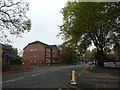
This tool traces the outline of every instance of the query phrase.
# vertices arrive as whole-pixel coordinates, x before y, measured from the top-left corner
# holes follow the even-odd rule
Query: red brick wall
[[[30,44],[32,45],[28,45],[24,50],[23,55],[23,60],[25,64],[45,64],[45,49],[42,45],[38,44]]]

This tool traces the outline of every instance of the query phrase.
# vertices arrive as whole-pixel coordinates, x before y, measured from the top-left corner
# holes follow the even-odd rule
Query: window
[[[47,47],[46,52],[50,52],[50,49],[48,48]]]
[[[54,55],[53,56],[54,58]]]
[[[36,60],[33,61],[36,63]]]
[[[32,51],[33,51],[33,49],[29,50]]]
[[[34,57],[37,57],[36,53],[35,55],[34,53]]]
[[[35,49],[30,49],[30,51],[37,51],[36,47]]]
[[[46,53],[46,57],[50,57],[50,53]]]
[[[35,51],[37,51],[36,47],[34,50]]]
[[[50,59],[46,59],[46,63],[50,63],[51,62]]]
[[[55,52],[54,48],[52,51]]]
[[[33,55],[30,55],[30,57],[33,57]]]

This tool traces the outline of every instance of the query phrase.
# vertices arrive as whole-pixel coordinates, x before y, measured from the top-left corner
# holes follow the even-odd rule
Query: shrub
[[[17,58],[11,58],[10,63],[12,65],[18,65],[22,64],[22,61],[20,57],[15,57]]]

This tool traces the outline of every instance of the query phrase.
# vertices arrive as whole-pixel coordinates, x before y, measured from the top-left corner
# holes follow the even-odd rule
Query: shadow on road
[[[92,84],[86,83],[78,83],[76,86],[77,89],[84,90],[89,90],[87,89],[92,90],[97,90],[95,89],[96,87],[96,86]]]

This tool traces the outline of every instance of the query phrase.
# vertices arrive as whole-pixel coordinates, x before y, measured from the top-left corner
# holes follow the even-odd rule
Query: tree
[[[60,57],[61,57],[61,61],[64,63],[68,64],[72,64],[77,63],[79,59],[78,60],[78,55],[73,47],[67,44],[67,42],[64,42],[63,44],[59,46],[61,54]]]
[[[97,49],[95,47],[93,50],[92,48],[91,54],[92,58],[94,58],[95,59],[97,51]]]
[[[16,36],[21,35],[19,34],[26,32],[24,31],[29,31],[31,27],[31,22],[26,15],[26,12],[30,9],[28,8],[29,4],[26,2],[21,1],[23,0],[1,0],[0,3],[0,32],[1,36],[0,38],[2,39],[7,37],[8,36],[4,33],[7,32],[8,32],[13,35],[18,35]]]
[[[18,62],[22,62],[21,61],[17,54],[18,54],[17,48],[15,48],[11,45],[5,44],[7,45],[1,44],[2,46],[2,70],[5,71],[9,69],[10,64],[17,62],[16,65]]]
[[[94,3],[88,2],[89,3],[79,2],[72,2],[70,0],[62,10],[61,12],[63,15],[63,23],[60,27],[60,31],[59,35],[62,35],[64,40],[68,41],[72,44],[76,44],[77,47],[82,46],[81,48],[85,50],[86,50],[93,42],[97,49],[97,53],[99,57],[99,58],[98,62],[99,66],[103,66],[104,56],[104,48],[106,47],[113,46],[116,42],[120,42],[120,6],[120,2],[109,2],[111,3],[105,2],[98,2]]]
[[[17,57],[18,56],[18,52],[17,48],[15,48],[11,45],[7,44],[3,46],[3,53],[5,53],[9,54],[13,57]]]
[[[91,54],[90,50],[86,50],[84,58],[85,57],[87,59],[91,59]]]

